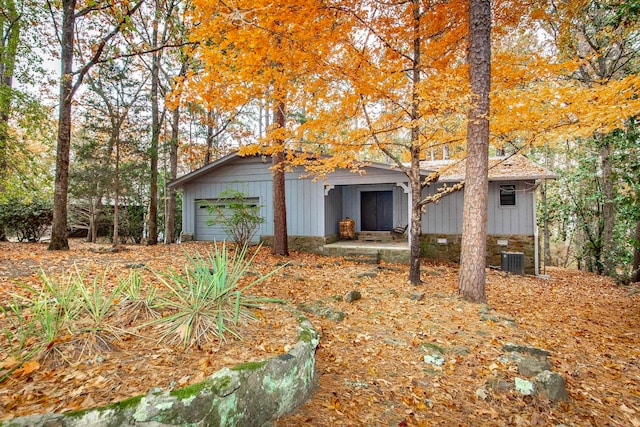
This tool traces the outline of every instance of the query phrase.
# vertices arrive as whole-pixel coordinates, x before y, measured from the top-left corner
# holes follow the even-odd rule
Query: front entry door
[[[361,192],[361,231],[390,231],[393,227],[393,204],[392,191],[369,191],[365,192]]]

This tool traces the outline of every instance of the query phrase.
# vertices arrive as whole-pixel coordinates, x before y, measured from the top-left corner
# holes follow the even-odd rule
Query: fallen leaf
[[[40,368],[40,364],[36,361],[27,361],[19,368],[14,371],[15,375],[19,377],[25,376],[30,374],[36,371]]]

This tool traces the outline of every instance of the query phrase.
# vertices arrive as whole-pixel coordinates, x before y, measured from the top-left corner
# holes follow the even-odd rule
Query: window
[[[516,190],[515,185],[511,184],[512,185],[500,185],[500,206],[516,206]]]

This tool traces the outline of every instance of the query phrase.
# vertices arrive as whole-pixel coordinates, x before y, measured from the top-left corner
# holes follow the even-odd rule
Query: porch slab
[[[410,261],[410,250],[408,242],[404,241],[382,242],[371,242],[355,240],[353,241],[340,241],[323,245],[323,254],[329,256],[358,257],[368,257],[375,258],[378,262],[382,261],[390,263],[399,263],[408,264]]]

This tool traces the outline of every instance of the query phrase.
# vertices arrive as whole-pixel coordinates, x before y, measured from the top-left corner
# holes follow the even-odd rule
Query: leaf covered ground
[[[153,328],[140,329],[139,336],[127,335],[116,343],[116,351],[93,352],[72,365],[25,364],[0,383],[0,420],[43,411],[67,411],[101,404],[146,392],[152,387],[171,388],[196,381],[224,366],[285,352],[295,341],[296,327],[290,312],[301,304],[346,314],[341,322],[311,312],[307,315],[322,335],[317,354],[317,389],[311,399],[294,413],[277,421],[278,426],[304,425],[444,425],[557,425],[640,426],[640,289],[620,286],[608,279],[578,271],[549,269],[550,279],[514,276],[489,270],[487,280],[488,307],[464,302],[456,296],[457,266],[423,263],[423,286],[413,287],[406,282],[406,265],[372,265],[296,252],[286,259],[273,256],[264,248],[254,260],[254,272],[262,275],[287,260],[289,264],[250,291],[256,295],[288,300],[286,305],[271,305],[255,312],[257,320],[242,327],[243,341],[230,341],[189,349],[158,343]],[[148,247],[131,245],[114,254],[103,247],[73,240],[69,252],[49,252],[43,244],[0,243],[0,305],[7,307],[13,292],[26,294],[17,282],[33,286],[39,284],[38,273],[42,270],[52,277],[70,271],[75,266],[98,275],[107,267],[112,280],[143,265],[145,270],[180,269],[185,262],[185,252],[207,251],[211,244],[203,243]],[[519,375],[513,367],[499,362],[503,345],[509,342],[549,349],[553,370],[564,376],[571,401],[557,404],[501,387]],[[0,375],[11,367],[11,360],[4,336],[0,350]],[[437,348],[446,361],[441,367],[426,363],[424,356]],[[348,303],[343,296],[352,289],[361,292],[362,299]],[[6,316],[0,315],[0,328],[8,328]],[[426,293],[421,300],[411,299],[417,291]],[[145,282],[153,283],[153,277],[145,275]]]

